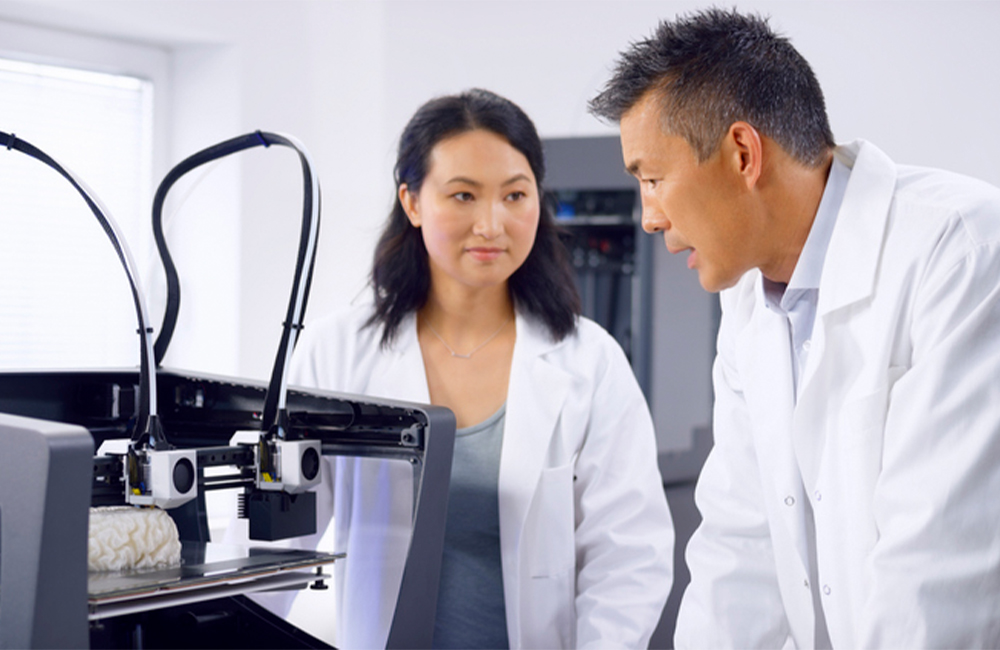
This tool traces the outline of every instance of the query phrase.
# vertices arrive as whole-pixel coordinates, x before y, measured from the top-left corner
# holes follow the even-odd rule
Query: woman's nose
[[[473,233],[487,239],[493,239],[500,235],[502,231],[502,209],[492,204],[485,204],[477,215],[476,220],[473,226]]]

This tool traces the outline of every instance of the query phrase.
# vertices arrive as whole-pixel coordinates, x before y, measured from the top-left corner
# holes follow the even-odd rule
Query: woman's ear
[[[412,226],[418,229],[421,225],[421,221],[417,204],[417,195],[409,191],[408,185],[404,183],[400,185],[398,192],[398,198]]]

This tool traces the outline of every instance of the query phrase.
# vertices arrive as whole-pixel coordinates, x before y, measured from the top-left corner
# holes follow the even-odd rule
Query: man
[[[984,183],[949,173],[897,165],[864,140],[836,147],[829,128],[821,89],[805,59],[762,18],[714,9],[661,24],[654,36],[623,53],[611,82],[590,104],[595,115],[620,123],[625,166],[640,180],[644,229],[663,234],[668,251],[687,255],[705,290],[720,291],[723,311],[714,372],[714,445],[699,481],[695,499],[704,519],[686,549],[692,578],[681,605],[676,636],[677,647],[862,647],[996,647],[1000,642],[1000,308],[1000,191]]]

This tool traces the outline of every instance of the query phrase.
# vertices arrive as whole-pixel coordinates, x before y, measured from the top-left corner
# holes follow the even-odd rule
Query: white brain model
[[[141,569],[162,568],[179,565],[181,549],[178,532],[175,523],[165,511],[155,508],[140,508],[129,506],[91,508],[89,516],[88,571],[116,571],[126,569]]]

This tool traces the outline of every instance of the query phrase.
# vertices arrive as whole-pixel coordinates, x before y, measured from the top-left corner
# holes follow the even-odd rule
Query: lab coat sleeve
[[[621,348],[609,344],[608,365],[594,389],[588,431],[578,455],[574,478],[576,509],[575,547],[577,572],[575,605],[577,622],[576,643],[578,648],[645,648],[657,624],[672,584],[673,527],[657,463],[654,431],[648,407]]]
[[[942,254],[933,260],[917,289],[910,327],[911,361],[889,388],[884,428],[882,468],[875,486],[873,509],[879,536],[866,567],[867,591],[858,637],[861,647],[997,647],[1000,643],[1000,417],[996,406],[1000,403],[1000,242],[981,244],[957,261]],[[875,436],[883,423],[874,421],[871,430]]]
[[[779,591],[774,554],[747,407],[734,361],[736,326],[729,312],[736,311],[738,288],[722,295],[723,312],[713,373],[715,400],[713,415],[714,445],[701,472],[694,498],[703,520],[688,543],[685,558],[692,577],[682,599],[675,636],[675,648],[728,648],[781,647],[791,635]]]

